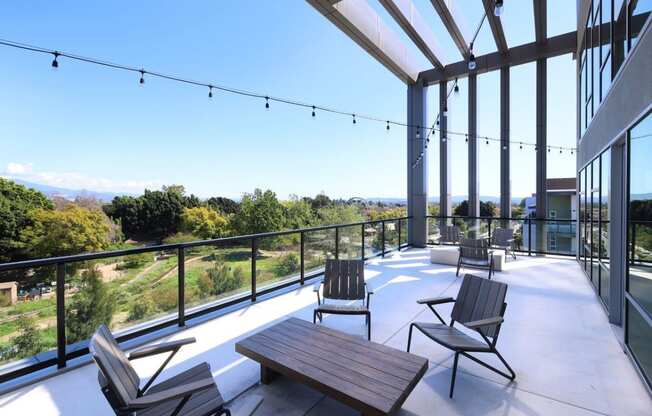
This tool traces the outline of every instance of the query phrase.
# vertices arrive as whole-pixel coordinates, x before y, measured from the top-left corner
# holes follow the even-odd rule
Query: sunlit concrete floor
[[[495,279],[509,284],[506,316],[497,347],[518,374],[512,383],[461,356],[454,399],[448,398],[452,361],[452,353],[417,333],[413,341],[413,352],[429,359],[429,370],[406,401],[400,414],[407,415],[643,415],[652,414],[652,401],[617,339],[595,294],[575,261],[557,258],[521,257],[508,262],[505,271],[496,273]],[[170,335],[160,341],[195,336],[198,343],[184,347],[161,376],[162,380],[206,360],[225,398],[239,400],[250,394],[263,395],[264,401],[256,415],[355,415],[354,411],[309,388],[281,377],[266,387],[258,384],[259,366],[233,351],[236,341],[290,315],[311,321],[316,299],[310,284]],[[409,323],[413,321],[435,321],[435,317],[427,308],[414,302],[418,298],[436,296],[456,296],[461,281],[453,267],[430,264],[427,250],[411,249],[385,258],[369,261],[365,269],[366,277],[377,288],[371,302],[373,320],[372,340],[400,349],[406,348]],[[96,369],[92,363],[0,397],[0,415],[108,415],[112,412],[98,388]],[[363,318],[348,316],[327,316],[324,325],[365,337]],[[144,380],[154,372],[163,358],[152,357],[133,362]],[[451,304],[439,308],[445,317],[450,314]],[[492,356],[485,357],[495,365],[500,365]],[[467,270],[478,274],[486,272]]]

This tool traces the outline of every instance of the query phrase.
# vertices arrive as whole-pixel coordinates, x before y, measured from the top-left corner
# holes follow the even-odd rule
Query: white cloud
[[[150,189],[157,189],[162,186],[162,182],[153,180],[142,180],[116,181],[105,178],[91,176],[80,172],[70,171],[65,172],[47,171],[39,171],[34,169],[32,164],[25,164],[10,162],[6,167],[5,172],[1,175],[9,178],[13,178],[35,183],[52,186],[77,190],[81,189],[104,192],[118,192],[137,193],[142,192],[145,188]]]
[[[12,175],[17,175],[26,174],[32,171],[32,164],[24,164],[12,162],[9,162],[6,168],[6,173]]]

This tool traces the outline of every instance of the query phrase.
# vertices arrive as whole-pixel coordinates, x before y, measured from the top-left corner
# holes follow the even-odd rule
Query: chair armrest
[[[131,409],[147,408],[169,400],[181,398],[206,389],[216,385],[212,377],[172,388],[154,393],[145,395],[129,401],[127,407]]]
[[[366,291],[368,295],[373,294],[374,294],[375,290],[374,286],[371,283],[365,282],[365,285]]]
[[[317,292],[317,294],[320,290],[322,284],[323,286],[323,281],[316,283],[313,287],[313,292]]]
[[[491,326],[500,324],[505,320],[501,317],[497,316],[498,317],[493,317],[475,321],[472,321],[464,324],[467,328],[474,329],[478,329],[487,326]]]
[[[193,338],[186,338],[173,341],[156,344],[144,347],[134,351],[129,354],[128,359],[131,360],[159,354],[176,350],[182,347],[182,346],[196,342],[196,340],[193,336]]]
[[[426,298],[417,300],[418,305],[419,304],[434,305],[446,303],[455,302],[455,299],[451,297],[437,297],[433,298]]]

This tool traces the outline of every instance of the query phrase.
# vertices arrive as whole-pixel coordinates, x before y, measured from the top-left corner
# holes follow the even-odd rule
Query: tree
[[[299,271],[300,267],[300,259],[298,254],[293,252],[284,255],[279,258],[278,262],[275,267],[275,271],[277,276],[286,276],[290,275]]]
[[[122,231],[126,236],[131,237],[140,233],[143,228],[143,226],[140,215],[142,200],[131,196],[118,196],[113,199],[111,203],[103,207],[104,213],[115,221],[119,221],[122,227]]]
[[[407,214],[407,207],[395,207],[395,208],[372,210],[371,209],[368,213],[369,220],[374,221],[378,220],[398,218],[405,217]]]
[[[109,234],[110,229],[102,212],[78,207],[73,205],[61,211],[53,211],[40,208],[32,212],[33,224],[27,227],[22,234],[24,240],[33,242],[30,252],[39,257],[60,256],[99,251],[106,249],[110,245]]]
[[[240,207],[240,211],[234,216],[234,223],[236,231],[240,234],[252,234],[276,231],[281,230],[285,222],[284,213],[284,208],[278,200],[275,193],[269,190],[263,191],[256,189],[253,194],[244,194]]]
[[[219,295],[240,288],[244,283],[244,271],[239,267],[231,267],[223,263],[216,262],[213,267],[207,270],[206,274],[212,283],[210,293],[212,295]],[[202,285],[206,285],[206,283],[202,283]]]
[[[101,272],[96,268],[92,268],[83,272],[79,283],[79,291],[73,296],[70,304],[66,310],[65,316],[66,336],[68,344],[84,340],[89,338],[100,324],[105,324],[110,327],[115,309],[115,298],[114,294],[110,292],[106,285],[102,280]]]
[[[314,199],[312,199],[312,207],[315,211],[328,206],[331,205],[331,199],[326,195],[322,192],[320,194],[316,195]]]
[[[359,207],[352,205],[332,205],[324,208],[320,208],[317,213],[318,220],[321,225],[330,225],[360,222],[364,219]]]
[[[144,194],[140,197],[142,204],[140,208],[139,216],[142,226],[140,232],[141,234],[160,239],[175,233],[180,222],[180,218],[185,206],[184,196],[179,192],[177,188],[165,187],[163,191],[153,191],[145,190]]]
[[[293,229],[305,228],[311,226],[315,221],[314,215],[310,203],[309,203],[303,199],[299,199],[296,195],[292,195],[288,201],[283,202],[285,209],[286,225],[285,223],[286,228]]]
[[[496,204],[490,201],[485,202],[480,200],[480,217],[494,217],[496,214]],[[453,211],[454,215],[459,216],[468,216],[468,200],[464,200],[458,205],[457,205]]]
[[[31,246],[31,241],[23,239],[27,236],[22,235],[22,231],[27,227],[33,224],[32,212],[36,209],[50,210],[54,209],[53,204],[40,192],[24,187],[4,178],[0,178],[0,262],[16,260],[23,258],[25,249]]]
[[[29,317],[25,317],[18,319],[17,324],[19,332],[19,335],[12,339],[12,349],[9,353],[10,357],[6,358],[19,358],[32,356],[41,352],[45,349],[45,345],[41,338],[34,319]]]
[[[207,206],[225,215],[229,215],[236,214],[239,209],[239,204],[231,199],[223,197],[210,197],[206,202]]]
[[[197,207],[193,208],[186,208],[181,215],[181,220],[180,231],[192,234],[204,239],[218,238],[226,235],[227,231],[227,220],[216,211],[210,208],[204,207]]]

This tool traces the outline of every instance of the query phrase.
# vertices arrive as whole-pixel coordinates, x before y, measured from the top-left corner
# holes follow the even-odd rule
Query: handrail
[[[158,251],[169,251],[200,246],[214,245],[280,236],[301,233],[321,231],[325,230],[380,223],[413,219],[410,216],[387,219],[321,226],[262,233],[203,240],[199,240],[188,242],[164,244],[140,247],[120,250],[107,251],[74,255],[53,257],[20,261],[16,262],[0,263],[0,272],[10,270],[47,266],[62,263],[69,263],[125,256]]]

